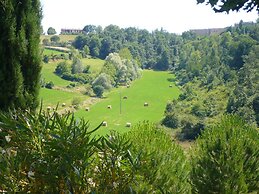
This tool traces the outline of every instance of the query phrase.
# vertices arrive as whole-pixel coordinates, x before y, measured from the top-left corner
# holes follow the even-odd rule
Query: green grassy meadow
[[[51,89],[41,88],[40,93],[40,99],[43,100],[43,108],[45,108],[48,106],[55,107],[59,102],[59,104],[66,103],[67,105],[71,105],[71,102],[74,97],[78,97],[83,101],[87,99],[89,97],[80,93],[81,92],[76,90],[79,88],[68,89],[65,87],[74,82],[65,80],[61,78],[54,73],[56,67],[58,63],[62,61],[63,60],[58,60],[60,61],[52,61],[46,64],[44,63],[42,66],[42,77],[46,83],[51,81],[54,83],[54,87],[59,89]],[[104,63],[104,61],[100,59],[82,59],[83,66],[84,65],[90,65],[90,71],[94,73],[98,73],[101,69]],[[67,62],[71,63],[71,60]],[[82,85],[81,88],[83,87]]]
[[[75,117],[82,118],[89,121],[92,129],[97,126],[103,121],[107,121],[108,125],[107,127],[102,127],[98,130],[98,134],[106,134],[110,130],[115,130],[121,132],[127,131],[129,128],[126,127],[126,123],[129,122],[133,125],[139,122],[146,120],[153,122],[158,122],[162,119],[164,112],[166,104],[168,101],[174,98],[177,98],[181,91],[176,86],[170,87],[168,86],[172,83],[167,80],[174,76],[168,72],[163,72],[149,71],[145,70],[147,71],[143,71],[143,77],[137,80],[132,84],[130,88],[123,87],[115,89],[108,94],[106,98],[96,104],[92,105],[89,112],[84,110],[80,110],[75,113]],[[149,105],[148,107],[143,107],[146,101]],[[112,110],[107,108],[108,104],[112,106]],[[120,95],[121,97],[121,115],[120,112]],[[125,95],[129,99],[122,99]]]
[[[66,54],[66,53],[59,51],[46,48],[44,48],[43,55],[51,56],[52,55],[57,55]]]
[[[56,75],[54,72],[57,65],[60,61],[55,61],[57,62],[50,62],[46,64],[43,64],[42,67],[42,77],[44,78],[45,82],[49,82],[52,81],[56,87],[57,86],[64,87],[68,85],[73,82],[71,82],[66,80],[65,80]]]
[[[84,58],[83,57],[82,62],[84,66],[89,65],[90,65],[90,72],[94,74],[99,73],[101,70],[105,62],[104,60],[91,58]]]
[[[60,90],[50,89],[45,88],[41,88],[40,93],[40,100],[42,100],[44,109],[49,106],[55,108],[59,103],[59,108],[61,108],[62,103],[65,103],[67,108],[70,104],[71,105],[73,98],[77,97],[81,99],[83,101],[90,97],[79,93]]]
[[[60,42],[65,42],[72,41],[79,35],[58,35],[60,38]],[[49,39],[49,41],[51,37],[55,35],[41,35],[40,40],[41,38],[41,42],[43,39]]]
[[[42,75],[46,82],[52,81],[53,82],[55,86],[64,87],[68,85],[73,82],[67,81],[61,78],[54,73],[56,67],[58,63],[62,61],[63,60],[58,60],[60,61],[52,61],[46,64],[43,64],[42,67]],[[95,59],[89,58],[91,59],[82,59],[83,66],[90,65],[90,69],[91,73],[95,74],[99,73],[104,63],[104,60],[99,59]],[[70,63],[71,63],[71,61],[67,61]]]
[[[54,107],[58,104],[67,103],[66,107],[71,106],[72,99],[76,97],[80,98],[82,102],[86,101],[86,104],[90,104],[90,111],[85,111],[85,106],[81,106],[81,108],[74,113],[77,118],[83,118],[90,122],[90,128],[93,128],[97,126],[103,121],[107,121],[108,125],[107,127],[102,127],[98,130],[97,134],[106,134],[110,130],[116,130],[122,132],[129,130],[126,126],[128,122],[132,124],[132,126],[144,120],[154,122],[158,122],[163,118],[165,107],[168,101],[178,97],[181,91],[173,84],[168,80],[173,79],[174,75],[164,71],[159,71],[143,70],[141,78],[134,81],[129,88],[123,87],[115,88],[105,94],[105,98],[93,104],[88,102],[90,97],[82,94],[79,89],[81,87],[85,87],[83,85],[75,88],[69,89],[66,88],[71,82],[62,79],[53,72],[60,61],[55,61],[47,64],[43,64],[42,75],[46,82],[53,81],[55,88],[53,89],[40,88],[40,97],[43,101],[43,108],[49,106]],[[105,61],[98,59],[83,59],[82,61],[84,65],[90,65],[90,69],[91,73],[99,73]],[[150,106],[145,107],[143,103],[147,102]],[[108,105],[112,105],[111,109],[106,108]],[[173,87],[169,87],[169,85],[173,85]],[[127,99],[123,99],[123,97],[127,97]]]

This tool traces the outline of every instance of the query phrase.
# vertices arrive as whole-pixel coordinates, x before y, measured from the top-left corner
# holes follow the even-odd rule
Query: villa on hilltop
[[[83,30],[79,29],[61,29],[61,33],[59,34],[76,34],[74,35],[78,34],[82,34],[83,32]]]

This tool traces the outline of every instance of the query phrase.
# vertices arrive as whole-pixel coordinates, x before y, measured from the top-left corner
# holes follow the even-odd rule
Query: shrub
[[[83,71],[83,67],[82,63],[80,59],[76,57],[74,57],[72,61],[72,66],[71,64],[72,70],[71,68],[71,73],[74,74],[82,73]]]
[[[45,46],[49,46],[50,44],[49,39],[46,38],[42,40],[43,45]]]
[[[51,81],[45,84],[45,88],[52,89],[54,87],[54,83]]]
[[[152,192],[169,193],[188,193],[189,189],[188,178],[188,164],[182,150],[176,144],[172,144],[170,136],[157,129],[152,125],[146,123],[138,126],[133,131],[128,134],[122,135],[112,132],[109,136],[96,139],[94,133],[98,128],[89,131],[89,124],[83,120],[79,120],[69,113],[61,115],[56,112],[42,111],[40,109],[39,113],[35,113],[16,111],[8,113],[0,113],[0,127],[1,131],[0,136],[0,191],[5,191],[9,193],[48,193],[146,193]]]
[[[90,65],[88,65],[84,67],[83,72],[84,73],[90,73]]]
[[[92,89],[91,85],[87,84],[85,87],[85,95],[92,96],[94,95],[93,89]]]
[[[72,101],[72,105],[76,107],[76,108],[80,108],[79,107],[81,103],[81,99],[78,97],[74,97]]]
[[[192,164],[191,179],[193,186],[193,193],[248,193],[259,190],[258,180],[259,182],[259,135],[258,130],[252,128],[244,123],[239,117],[233,116],[226,116],[221,122],[221,123],[210,129],[205,130],[202,134],[202,136],[198,138],[195,148],[192,155]]]
[[[135,185],[136,173],[136,169],[137,164],[134,163],[134,159],[131,154],[130,150],[131,146],[131,143],[125,135],[121,135],[117,133],[112,131],[110,134],[100,140],[98,146],[98,154],[95,155],[95,159],[94,168],[92,179],[95,184],[95,187],[91,189],[95,192],[92,193],[135,193],[133,189],[133,185]]]
[[[132,155],[138,156],[137,158],[138,164],[138,168],[136,172],[138,178],[137,180],[137,185],[136,189],[137,193],[190,193],[189,176],[189,164],[185,156],[183,151],[176,143],[172,142],[170,135],[166,134],[163,130],[159,129],[153,124],[146,122],[135,127],[126,135],[132,142]]]
[[[55,42],[55,43],[60,41],[60,37],[56,35],[50,37],[51,42]]]
[[[48,63],[49,61],[49,56],[45,55],[43,57],[43,61],[44,63]]]
[[[90,177],[89,172],[89,167],[92,161],[90,158],[95,151],[98,140],[93,135],[94,130],[90,132],[88,123],[82,120],[78,121],[71,114],[61,115],[55,112],[51,114],[47,112],[32,113],[16,111],[9,113],[0,113],[0,126],[1,130],[0,137],[0,190],[9,193],[42,193],[44,190],[44,193],[90,193],[90,183],[86,180]]]
[[[66,80],[71,81],[77,82],[85,84],[90,82],[91,80],[91,76],[87,74],[82,73],[76,74],[72,74],[68,72],[64,72],[66,73],[62,74],[61,78]]]
[[[93,87],[93,91],[97,97],[101,98],[103,95],[104,91],[104,87],[100,85],[97,85]]]
[[[69,64],[65,61],[63,61],[59,63],[58,64],[56,67],[55,72],[57,75],[61,75],[65,73],[68,73],[69,71]]]
[[[179,127],[179,119],[177,114],[173,113],[169,114],[166,114],[165,118],[162,120],[162,124],[166,126],[167,127],[174,128],[174,129],[178,127]]]
[[[69,88],[73,88],[76,87],[76,83],[71,83],[65,87]]]

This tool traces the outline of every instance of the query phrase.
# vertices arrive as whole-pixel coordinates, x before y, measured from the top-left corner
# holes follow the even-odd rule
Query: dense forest
[[[88,25],[84,27],[84,34],[77,37],[72,45],[83,52],[86,50],[93,56],[105,59],[109,53],[118,52],[123,48],[128,48],[134,59],[138,61],[144,69],[165,70],[171,71],[176,75],[176,79],[171,81],[176,81],[178,85],[183,91],[178,100],[175,100],[167,104],[165,111],[165,117],[162,122],[165,126],[172,128],[180,129],[180,137],[186,139],[195,139],[205,127],[217,122],[223,114],[227,113],[239,115],[252,125],[259,126],[259,112],[258,107],[259,101],[259,67],[258,62],[259,42],[259,23],[245,23],[241,20],[240,23],[228,28],[222,34],[215,34],[208,36],[200,36],[191,31],[185,32],[180,36],[175,34],[169,33],[162,29],[151,32],[130,27],[123,29],[111,24],[103,29],[100,26]]]

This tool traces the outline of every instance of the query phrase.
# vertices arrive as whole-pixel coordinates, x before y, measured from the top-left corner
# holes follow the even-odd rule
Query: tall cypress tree
[[[37,107],[38,103],[39,83],[41,67],[40,52],[39,44],[40,42],[40,33],[41,9],[39,0],[4,0],[0,2],[0,81],[0,110],[6,110],[9,108],[19,108],[24,109],[28,108],[33,110]]]

